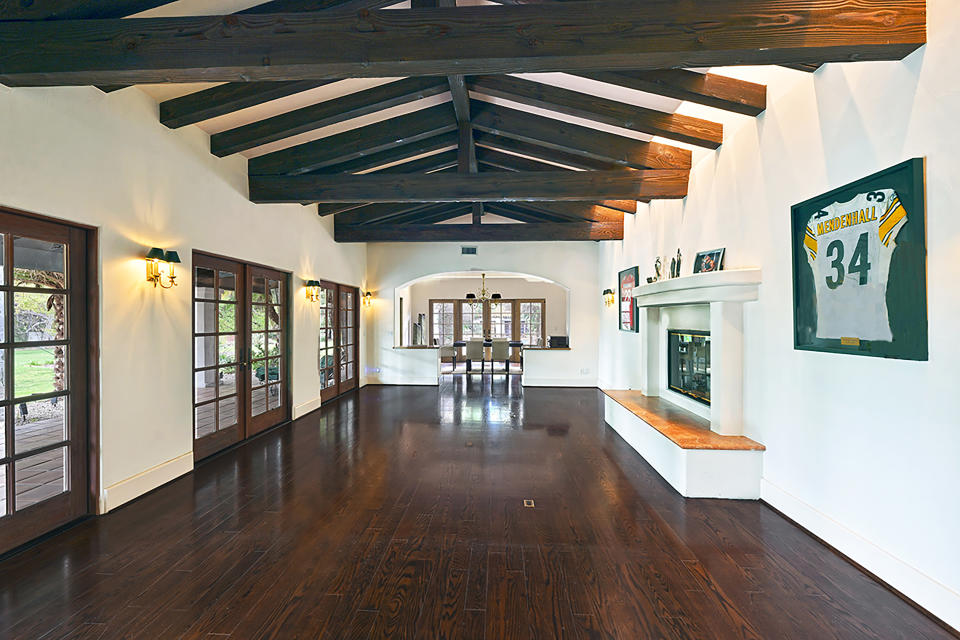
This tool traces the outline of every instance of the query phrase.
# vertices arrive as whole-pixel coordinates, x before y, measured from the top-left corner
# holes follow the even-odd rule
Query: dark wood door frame
[[[291,418],[292,387],[291,372],[292,336],[291,272],[260,264],[194,249],[191,276],[195,274],[196,262],[237,267],[237,313],[235,317],[238,363],[235,371],[238,424],[221,431],[217,428],[215,432],[200,439],[196,438],[196,411],[192,416],[195,462],[217,453],[259,433],[288,422]],[[251,274],[257,272],[261,274],[269,273],[275,280],[281,280],[282,301],[279,321],[281,328],[281,367],[280,371],[282,396],[280,410],[272,413],[271,424],[251,414],[252,401],[250,385],[253,372],[250,353],[252,338],[250,325],[252,305]],[[196,346],[195,338],[191,337],[191,372],[195,370]],[[194,308],[192,312],[193,322],[191,336],[196,332],[195,303]],[[265,368],[265,375],[270,376],[269,363]],[[196,286],[191,277],[191,289]],[[195,393],[193,382],[190,393]],[[195,296],[195,290],[191,295],[191,301]],[[195,396],[191,402],[195,405]]]
[[[334,343],[332,349],[334,356],[334,361],[332,365],[334,372],[334,384],[321,388],[321,403],[326,402],[346,392],[359,387],[360,373],[360,335],[359,308],[361,304],[358,287],[327,281],[320,281],[322,288],[333,292],[333,322],[332,331]],[[341,340],[340,303],[342,291],[350,291],[353,295],[353,302],[354,356],[354,376],[348,381],[341,380],[340,371],[341,359]],[[319,370],[322,385],[326,385],[326,367]],[[331,330],[324,321],[323,330]],[[324,307],[323,314],[328,307]]]
[[[70,520],[95,513],[98,509],[101,489],[100,464],[100,346],[98,230],[93,226],[0,205],[0,215],[17,217],[17,229],[27,236],[31,235],[33,226],[42,227],[45,223],[66,227],[70,246],[65,264],[75,275],[71,277],[68,272],[67,290],[74,296],[70,311],[78,318],[68,318],[70,343],[74,347],[68,357],[82,360],[69,377],[71,430],[70,439],[72,446],[82,445],[86,450],[73,457],[83,460],[82,469],[71,469],[71,487],[69,500],[73,508]],[[4,554],[12,548],[29,541],[33,536],[25,532],[0,544],[0,554]],[[52,529],[70,522],[51,522],[48,528]],[[7,255],[5,260],[13,260],[13,255]],[[79,280],[81,287],[73,286]],[[7,313],[15,312],[11,306]]]

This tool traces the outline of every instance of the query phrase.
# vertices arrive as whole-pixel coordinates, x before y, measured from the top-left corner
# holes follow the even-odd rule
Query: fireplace
[[[711,345],[709,332],[694,330],[668,330],[668,385],[669,389],[694,399],[706,405],[710,405]]]

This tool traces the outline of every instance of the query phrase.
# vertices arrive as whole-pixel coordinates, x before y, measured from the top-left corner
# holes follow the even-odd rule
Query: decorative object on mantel
[[[794,349],[924,361],[928,359],[925,225],[924,158],[915,158],[793,206],[791,214],[794,304]]]
[[[612,289],[606,288],[608,289],[604,289],[602,294],[605,306],[610,307],[615,303],[615,293]]]
[[[679,277],[681,272],[681,267],[682,255],[680,250],[678,247],[676,258],[676,266],[675,277]]]
[[[470,292],[465,295],[465,299],[475,302],[486,302],[492,300],[499,300],[503,297],[498,293],[492,293],[487,290],[485,286],[485,273],[481,273],[482,283],[479,295],[476,293]]]
[[[720,248],[707,251],[698,252],[695,259],[693,273],[700,273],[718,271],[722,270],[723,266],[723,260],[725,252],[725,248]]]
[[[662,274],[662,264],[661,259],[658,255],[654,264],[655,270],[655,276],[647,278],[647,284],[652,283],[661,280]]]
[[[154,287],[159,286],[166,289],[177,286],[175,271],[175,265],[181,262],[177,251],[160,249],[155,247],[149,250],[145,258],[146,264],[146,280],[153,283]],[[168,284],[164,284],[164,267],[166,267],[166,280]]]
[[[620,270],[618,279],[619,287],[619,327],[620,331],[639,332],[639,325],[637,317],[637,311],[633,296],[635,287],[637,286],[639,278],[639,268],[635,266],[621,271]]]

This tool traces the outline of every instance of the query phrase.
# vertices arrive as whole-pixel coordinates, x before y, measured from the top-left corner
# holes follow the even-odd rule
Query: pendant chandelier
[[[486,289],[485,282],[485,273],[482,273],[482,282],[479,294],[472,292],[468,292],[465,297],[467,300],[483,302],[492,301],[499,301],[502,297],[500,293],[491,293]]]

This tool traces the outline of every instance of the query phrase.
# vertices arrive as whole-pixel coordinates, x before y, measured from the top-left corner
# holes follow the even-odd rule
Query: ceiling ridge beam
[[[380,122],[360,127],[250,159],[248,163],[248,174],[253,175],[270,175],[301,174],[359,158],[368,155],[456,130],[457,126],[448,102]]]
[[[250,198],[255,202],[267,203],[290,202],[296,203],[317,202],[455,202],[470,201],[484,202],[522,200],[588,201],[609,198],[636,200],[642,198],[682,198],[686,195],[689,172],[685,170],[643,170],[639,171],[605,171],[510,172],[493,174],[448,174],[440,173],[422,174],[362,175],[340,174],[335,175],[251,176],[249,180]]]
[[[212,135],[210,139],[211,152],[217,156],[222,157],[335,124],[446,92],[449,88],[444,80],[430,77],[416,77],[404,79],[337,97]]]
[[[767,86],[712,73],[700,73],[683,69],[651,70],[650,71],[584,72],[573,74],[589,79],[630,89],[677,99],[749,116],[757,116],[766,109]]]
[[[563,152],[615,163],[622,166],[640,169],[647,168],[690,168],[692,164],[692,153],[688,150],[661,143],[647,142],[503,106],[472,99],[473,126],[476,130],[498,136],[510,138]]]
[[[479,225],[467,224],[390,224],[350,225],[334,220],[334,239],[338,242],[418,242],[441,241],[454,242],[469,241],[594,241],[623,239],[623,222],[594,223],[590,222],[490,224]]]
[[[490,96],[507,99],[515,102],[634,131],[715,150],[723,143],[723,124],[688,116],[649,109],[572,90],[512,76],[471,76],[468,81],[468,86],[471,90]]]
[[[587,11],[577,3],[396,10],[378,9],[332,15],[321,12],[189,17],[0,22],[0,82],[9,86],[101,85],[169,82],[282,80],[564,71],[635,70],[736,65],[817,63],[862,60],[900,60],[926,43],[926,0],[777,0],[776,19],[771,19],[770,0],[694,3],[671,0],[596,0]]]

